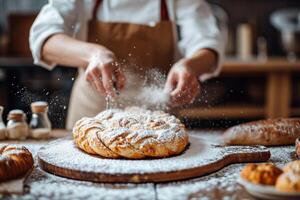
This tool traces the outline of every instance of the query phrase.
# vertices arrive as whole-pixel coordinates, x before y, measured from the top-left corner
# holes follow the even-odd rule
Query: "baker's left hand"
[[[170,94],[172,106],[178,106],[186,104],[190,104],[194,102],[195,99],[198,95],[200,91],[200,85],[198,81],[198,78],[192,70],[188,67],[185,59],[183,59],[178,62],[174,64],[174,65],[171,69],[168,75],[167,80],[165,87],[165,88]]]

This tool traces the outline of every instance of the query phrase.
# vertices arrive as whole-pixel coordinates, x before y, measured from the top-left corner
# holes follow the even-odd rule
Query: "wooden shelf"
[[[299,72],[300,70],[300,60],[293,61],[289,61],[284,58],[279,58],[273,57],[275,58],[269,58],[269,60],[265,61],[259,61],[256,59],[243,60],[237,59],[229,59],[225,60],[221,73],[224,74],[239,74],[260,73],[289,72]]]
[[[34,67],[33,60],[31,57],[1,57],[0,55],[0,68],[17,68],[24,69],[25,66],[26,67]],[[26,69],[28,68],[25,68]]]
[[[216,107],[212,107],[208,108],[201,107],[195,108],[183,109],[178,111],[178,115],[181,117],[196,118],[215,119],[226,118],[261,118],[265,117],[265,108],[261,106],[262,107],[256,106],[220,106]]]

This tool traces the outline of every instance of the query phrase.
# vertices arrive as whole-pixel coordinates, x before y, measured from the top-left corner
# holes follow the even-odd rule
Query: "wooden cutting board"
[[[216,171],[230,164],[246,162],[258,162],[267,161],[270,157],[270,153],[268,149],[262,146],[229,146],[227,147],[216,145],[202,139],[195,135],[190,135],[190,144],[186,151],[180,155],[168,158],[158,159],[131,160],[125,159],[111,159],[103,158],[98,156],[90,155],[78,149],[74,144],[72,138],[65,138],[56,140],[41,148],[38,154],[39,165],[44,170],[56,175],[74,179],[97,182],[108,182],[112,183],[119,182],[131,182],[135,183],[152,182],[162,182],[180,180],[202,176]]]

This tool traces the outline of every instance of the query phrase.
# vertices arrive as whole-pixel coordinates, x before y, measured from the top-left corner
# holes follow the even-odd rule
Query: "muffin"
[[[274,165],[275,164],[268,163],[265,163],[261,164],[247,164],[242,170],[240,174],[242,178],[248,181],[256,184],[271,185],[275,185],[276,181],[280,174],[282,174],[282,170]]]

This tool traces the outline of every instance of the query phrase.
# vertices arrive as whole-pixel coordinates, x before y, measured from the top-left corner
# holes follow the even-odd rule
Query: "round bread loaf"
[[[268,146],[283,145],[287,145],[294,144],[296,138],[300,136],[300,118],[283,118],[279,119],[272,119],[255,121],[231,127],[224,132],[223,137],[224,143],[228,145],[263,145]]]
[[[0,149],[0,182],[8,180],[19,177],[26,174],[33,166],[34,161],[32,155],[29,151],[29,150],[24,147],[20,147],[11,145],[5,145],[7,146],[2,146]]]
[[[262,164],[247,164],[242,170],[240,174],[241,177],[246,180],[253,183],[258,184],[271,185],[275,185],[276,181],[278,177],[282,172],[282,170],[271,163],[264,163]]]
[[[294,173],[293,171],[289,171],[284,173],[279,176],[276,182],[275,188],[280,191],[285,192],[300,192],[300,174],[298,173]]]
[[[111,158],[122,158],[139,159],[149,157],[166,157],[179,154],[185,149],[188,143],[188,135],[183,124],[177,118],[162,111],[152,111],[134,107],[131,107],[124,110],[116,109],[105,110],[93,118],[83,118],[77,121],[73,129],[73,136],[77,147],[90,154],[97,154],[104,157]]]

